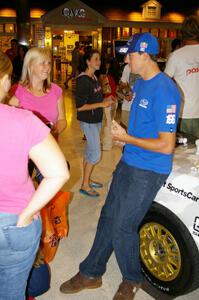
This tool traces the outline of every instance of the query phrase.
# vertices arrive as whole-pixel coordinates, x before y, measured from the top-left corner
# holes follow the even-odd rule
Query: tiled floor
[[[80,195],[78,191],[80,185],[82,173],[82,157],[85,143],[82,139],[82,134],[77,121],[74,106],[73,94],[70,86],[70,90],[64,91],[67,115],[68,127],[61,136],[60,143],[67,159],[71,165],[71,178],[63,189],[73,191],[73,199],[69,207],[69,218],[70,228],[68,237],[62,240],[55,258],[51,264],[52,276],[51,288],[49,292],[37,298],[40,300],[60,300],[64,299],[73,300],[111,300],[121,280],[121,276],[113,254],[107,266],[107,271],[103,278],[103,286],[99,289],[87,291],[83,291],[77,294],[71,295],[64,295],[59,292],[59,287],[62,282],[68,279],[77,272],[79,263],[85,258],[92,244],[100,211],[105,199],[107,189],[107,185],[111,177],[112,172],[121,155],[120,149],[115,147],[112,151],[103,152],[102,159],[94,171],[93,178],[105,184],[101,191],[101,195],[99,199],[89,199],[88,197]],[[169,300],[174,299],[161,293],[146,283],[136,296],[135,300]],[[176,298],[180,300],[199,300],[199,289],[190,294]]]

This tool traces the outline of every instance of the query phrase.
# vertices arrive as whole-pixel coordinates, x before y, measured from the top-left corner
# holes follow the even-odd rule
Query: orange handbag
[[[58,248],[59,243],[60,239],[67,236],[68,232],[67,208],[71,198],[71,193],[67,192],[59,191],[54,197],[41,211],[42,225],[42,231],[41,242],[40,246],[43,254],[44,255],[44,259],[47,263],[51,261],[54,257]]]

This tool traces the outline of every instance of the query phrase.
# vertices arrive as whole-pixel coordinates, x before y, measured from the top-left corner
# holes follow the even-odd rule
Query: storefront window
[[[124,27],[123,30],[123,37],[128,37],[129,35],[129,27]]]
[[[121,38],[121,28],[119,27],[117,27],[117,37],[118,39]]]
[[[47,47],[51,48],[52,44],[52,38],[51,27],[45,27],[45,47]]]
[[[140,32],[140,28],[132,28],[132,35]]]
[[[152,18],[156,16],[157,8],[154,6],[148,6],[148,12],[147,10],[148,16],[149,17],[151,17]]]
[[[115,26],[113,29],[112,27],[112,39],[117,39],[118,38],[117,29]]]
[[[0,33],[3,33],[4,31],[4,25],[2,24],[0,24]]]
[[[14,24],[5,24],[5,32],[8,33],[14,33]]]
[[[168,38],[176,38],[177,37],[176,30],[169,30],[168,36],[170,37]]]
[[[32,42],[32,46],[44,47],[44,40],[45,34],[43,25],[40,23],[36,24],[34,24],[32,30],[32,35],[33,39]]]
[[[149,28],[143,27],[142,29],[142,33],[149,32]]]
[[[156,28],[151,28],[151,32],[154,36],[158,37],[158,29]]]
[[[167,38],[167,29],[160,29],[159,32],[159,37],[162,38]]]
[[[166,58],[167,42],[167,40],[163,39],[159,39],[159,44],[160,48],[159,57],[164,58]]]

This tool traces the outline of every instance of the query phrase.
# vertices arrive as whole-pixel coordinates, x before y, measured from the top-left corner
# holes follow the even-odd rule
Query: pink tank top
[[[14,93],[15,97],[19,100],[19,107],[31,111],[41,119],[44,123],[51,122],[56,123],[58,118],[58,99],[61,97],[62,93],[62,89],[57,85],[53,83],[51,83],[51,87],[50,91],[46,94],[42,96],[35,96],[23,86],[21,84],[17,84],[11,88],[15,91]]]

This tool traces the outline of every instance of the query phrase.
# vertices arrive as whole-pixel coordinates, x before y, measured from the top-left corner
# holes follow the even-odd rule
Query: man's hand
[[[126,130],[114,120],[112,121],[111,130],[111,134],[114,135],[121,135],[126,134]]]
[[[112,138],[115,142],[116,140],[116,144],[123,147],[125,144],[127,140],[128,136],[128,134],[127,134],[125,129],[121,126],[114,120],[112,122],[111,128],[111,132]]]

